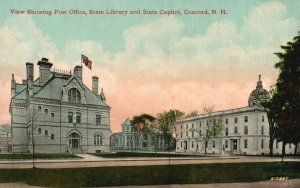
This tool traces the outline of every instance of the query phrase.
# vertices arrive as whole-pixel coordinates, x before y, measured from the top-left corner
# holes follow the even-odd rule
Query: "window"
[[[247,123],[248,121],[248,116],[244,116],[244,122]]]
[[[96,114],[96,125],[101,125],[101,115]]]
[[[186,129],[188,129],[188,124],[186,124]]]
[[[200,129],[199,131],[199,136],[203,135],[202,134],[202,131]]]
[[[201,128],[201,120],[199,123],[199,127]]]
[[[262,122],[264,122],[264,116],[262,116]]]
[[[244,128],[244,134],[247,135],[248,135],[248,127],[246,125]]]
[[[191,148],[194,148],[194,141],[192,141]]]
[[[228,140],[225,140],[225,148],[228,148]]]
[[[48,114],[48,109],[44,109],[44,113],[47,114]]]
[[[80,112],[76,112],[76,123],[81,123],[81,113]]]
[[[68,123],[72,123],[73,121],[73,112],[68,112]]]
[[[53,111],[51,114],[51,118],[54,118],[55,115]]]
[[[248,142],[246,138],[244,141],[244,148],[247,148]]]
[[[238,127],[235,126],[234,129],[234,133],[237,134],[238,132]]]
[[[183,136],[181,131],[181,133],[181,139]]]
[[[261,140],[261,149],[265,148],[264,147],[264,140]]]
[[[54,134],[51,134],[51,140],[54,140]]]
[[[261,135],[264,135],[264,126],[262,126],[261,129]]]
[[[192,138],[194,138],[194,130],[192,130]]]
[[[182,148],[182,140],[180,143],[180,147]]]
[[[69,102],[73,102],[80,103],[81,101],[81,96],[79,90],[75,88],[73,88],[69,90],[68,93],[68,100]]]
[[[235,116],[234,121],[235,124],[238,123],[238,118],[236,117]]]
[[[183,128],[181,124],[181,130]]]
[[[41,111],[41,106],[38,106],[38,111]]]
[[[215,140],[213,140],[213,148],[215,148]]]
[[[38,134],[41,134],[41,128],[38,128]]]
[[[45,130],[45,136],[48,136],[48,130]]]
[[[226,127],[225,130],[225,135],[228,136],[228,127]]]
[[[99,133],[98,133],[94,135],[94,145],[102,145],[103,143],[103,136]]]
[[[188,137],[188,131],[186,131],[186,137]]]
[[[192,130],[194,128],[194,124],[192,122]]]
[[[225,119],[225,123],[227,126],[228,122],[228,118]]]

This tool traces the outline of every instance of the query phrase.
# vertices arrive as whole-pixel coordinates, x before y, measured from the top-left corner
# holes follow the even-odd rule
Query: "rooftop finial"
[[[259,81],[261,81],[261,75],[259,75]]]

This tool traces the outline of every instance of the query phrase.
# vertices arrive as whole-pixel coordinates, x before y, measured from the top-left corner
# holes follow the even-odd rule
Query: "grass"
[[[77,156],[76,155],[68,154],[46,154],[36,153],[35,155],[35,159],[57,159],[74,158],[81,158]],[[32,154],[0,154],[0,160],[10,160],[27,159],[32,159]]]
[[[98,156],[106,158],[117,158],[134,157],[203,157],[203,155],[194,155],[184,154],[160,153],[149,153],[131,152],[118,152],[114,153],[93,153],[92,155]]]
[[[194,184],[217,183],[250,182],[268,180],[272,177],[279,177],[300,178],[300,162],[286,162],[282,163],[278,162],[273,162],[271,163],[259,163],[205,164],[182,165],[160,166],[147,166],[125,167],[108,167],[86,168],[62,169],[0,169],[0,182],[4,183],[11,182],[24,182],[28,184],[36,186],[57,187],[88,187],[111,186],[136,185],[181,184]]]

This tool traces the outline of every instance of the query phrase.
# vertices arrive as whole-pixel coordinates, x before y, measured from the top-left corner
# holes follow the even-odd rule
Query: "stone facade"
[[[0,152],[11,152],[11,134],[10,129],[11,131],[11,126],[9,125],[3,125],[5,126],[0,126]]]
[[[134,130],[134,126],[131,123],[130,119],[129,118],[123,122],[121,126],[122,126],[122,132],[115,133],[111,135],[111,149],[114,150],[119,150],[140,151],[164,151],[168,149],[167,145],[165,145],[163,137],[158,134],[154,133],[137,131]]]
[[[267,97],[268,93],[264,88],[263,90],[262,82],[259,75],[256,89],[252,91],[249,97],[248,104],[250,106],[222,111],[214,112],[210,114],[202,114],[195,117],[180,120],[176,122],[176,138],[177,142],[176,147],[176,152],[195,152],[204,153],[205,146],[201,135],[206,132],[207,128],[206,123],[211,119],[222,118],[223,129],[221,134],[211,137],[208,144],[207,151],[209,153],[221,154],[225,153],[232,154],[230,153],[255,155],[268,154],[269,152],[269,125],[267,115],[259,104],[258,96],[263,95],[260,99]],[[275,140],[273,154],[281,154],[282,148],[282,143]],[[286,147],[286,153],[290,154],[294,152],[294,145],[289,143]]]
[[[12,128],[12,152],[32,152],[32,141],[34,139],[35,151],[41,153],[77,153],[103,151],[109,151],[109,140],[111,132],[110,127],[110,108],[106,103],[103,91],[99,94],[98,91],[98,81],[97,77],[93,77],[93,92],[83,83],[81,66],[75,66],[73,73],[59,70],[51,71],[52,64],[45,58],[38,62],[39,68],[39,78],[33,80],[34,65],[31,63],[26,63],[27,78],[21,84],[17,83],[12,74],[11,89],[12,95],[10,109]]]

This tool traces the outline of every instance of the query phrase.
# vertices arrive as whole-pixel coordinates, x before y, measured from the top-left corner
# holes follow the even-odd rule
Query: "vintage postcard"
[[[64,0],[30,0],[24,1],[12,0],[0,2],[0,181],[0,187],[40,186],[45,187],[155,186],[167,187],[171,185],[175,187],[189,186],[200,187],[210,186],[263,187],[300,187],[299,129],[300,91],[299,87],[300,69],[300,11],[300,2],[292,0],[247,1],[223,0],[210,1],[202,0]]]

